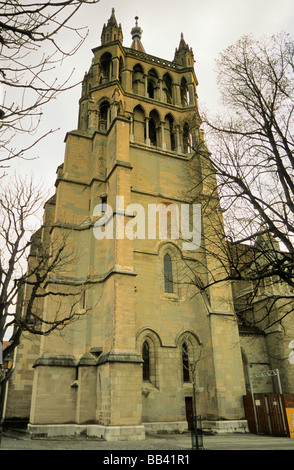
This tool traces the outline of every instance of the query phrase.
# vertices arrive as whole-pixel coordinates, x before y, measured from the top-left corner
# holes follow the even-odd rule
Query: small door
[[[185,397],[185,403],[186,413],[186,417],[188,424],[188,429],[191,430],[192,423],[191,418],[191,417],[193,414],[193,406],[192,397]]]

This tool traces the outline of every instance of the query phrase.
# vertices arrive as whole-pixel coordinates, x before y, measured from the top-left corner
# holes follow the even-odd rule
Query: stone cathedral
[[[25,334],[16,352],[15,369],[10,383],[5,417],[27,420],[30,433],[53,436],[85,433],[107,439],[143,439],[148,431],[185,431],[189,425],[189,417],[193,412],[202,416],[204,429],[215,431],[247,431],[243,400],[248,384],[246,366],[273,368],[268,359],[266,338],[259,336],[253,346],[251,332],[241,332],[234,312],[233,285],[212,284],[207,295],[201,294],[190,274],[196,271],[204,283],[216,260],[206,258],[201,246],[184,245],[182,237],[171,237],[172,220],[167,213],[167,236],[148,236],[148,207],[191,207],[195,203],[210,206],[216,222],[219,210],[217,198],[212,195],[211,176],[201,156],[191,150],[204,139],[200,126],[193,52],[182,34],[172,62],[149,54],[143,47],[142,33],[137,16],[130,40],[131,47],[124,46],[122,29],[113,11],[103,28],[100,45],[93,49],[92,64],[83,79],[77,129],[67,133],[64,162],[57,169],[55,195],[45,204],[44,225],[37,235],[51,248],[63,237],[69,261],[50,274],[47,285],[55,294],[45,297],[40,307],[46,320],[67,316],[74,308],[79,315],[77,320],[47,336],[31,338]],[[197,217],[203,239],[210,243],[209,231],[213,218],[207,220],[204,212]],[[192,166],[197,171],[195,189],[187,191]],[[138,209],[145,215],[145,237],[138,227]],[[133,228],[134,236],[126,236],[126,227]]]

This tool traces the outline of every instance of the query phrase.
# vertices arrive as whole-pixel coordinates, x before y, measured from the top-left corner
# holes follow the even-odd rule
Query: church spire
[[[136,16],[135,18],[136,24],[135,22],[135,27],[133,27],[131,31],[132,37],[133,43],[132,41],[131,49],[134,49],[143,52],[145,52],[145,50],[141,42],[141,38],[143,31],[138,25],[138,16]]]
[[[179,46],[180,47],[176,48],[174,59],[174,62],[184,67],[192,67],[194,63],[194,57],[193,53],[192,48],[189,47],[184,38],[184,36],[182,32],[180,41]]]
[[[121,24],[118,25],[115,15],[115,11],[112,7],[112,12],[107,24],[108,25],[104,24],[101,36],[101,44],[104,45],[110,42],[112,42],[118,40],[122,43],[123,39],[122,29]]]
[[[108,25],[112,25],[113,26],[118,27],[117,21],[115,15],[115,10],[113,7],[112,10],[111,16],[108,21]]]

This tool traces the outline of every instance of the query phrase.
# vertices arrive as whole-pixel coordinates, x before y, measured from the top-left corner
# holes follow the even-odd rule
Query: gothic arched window
[[[171,76],[167,73],[163,76],[164,84],[164,90],[166,97],[166,102],[172,104],[173,102],[173,85]]]
[[[154,119],[151,118],[149,121],[149,136],[151,145],[156,146],[157,146],[157,134],[156,125]]]
[[[99,122],[99,130],[105,131],[108,129],[109,123],[109,119],[110,105],[108,101],[103,101],[99,107],[99,115],[100,113]]]
[[[143,344],[142,349],[142,358],[144,362],[143,363],[143,380],[145,381],[149,381],[150,379],[150,355],[149,346],[147,341],[146,340]]]
[[[122,57],[120,57],[119,62],[119,82],[122,83],[122,75],[123,65],[123,61]]]
[[[144,92],[144,78],[143,80],[144,75],[143,70],[140,64],[136,64],[133,69],[132,80],[132,84],[133,92],[139,94],[143,94]]]
[[[191,153],[193,143],[192,140],[192,136],[188,123],[185,123],[183,127],[183,147],[184,153]]]
[[[150,112],[149,127],[149,136],[150,144],[153,146],[158,146],[160,142],[159,127],[160,120],[157,111],[153,110]]]
[[[174,125],[174,121],[173,117],[169,114],[165,116],[165,136],[167,147],[167,148],[171,150],[175,150],[176,146],[175,135]]]
[[[189,104],[189,100],[188,91],[187,82],[185,78],[183,77],[181,81],[180,91],[181,95],[181,100],[182,106],[186,106]]]
[[[154,84],[152,80],[148,80],[147,91],[149,98],[150,98],[154,99],[155,93],[155,88]]]
[[[139,105],[134,108],[133,115],[133,126],[134,140],[138,142],[145,143],[146,134],[145,125],[145,114],[143,108]]]
[[[158,83],[158,75],[155,69],[151,69],[150,71],[149,69],[147,80],[147,93],[149,97],[153,99],[156,98],[155,93],[156,93],[155,90]]]
[[[104,54],[103,54],[100,61],[101,79],[101,83],[111,80],[112,66],[112,57],[110,53],[106,53]]]
[[[186,343],[183,343],[182,348],[182,363],[183,377],[183,381],[185,382],[190,382],[189,363],[188,348]]]
[[[173,293],[173,284],[172,267],[172,263],[171,258],[169,254],[165,254],[164,259],[164,274],[165,292],[168,293]]]

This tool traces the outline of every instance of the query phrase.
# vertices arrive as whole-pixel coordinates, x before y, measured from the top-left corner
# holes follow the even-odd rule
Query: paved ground
[[[101,451],[102,454],[109,455],[112,451],[114,456],[116,451],[148,451],[173,451],[177,453],[187,451],[191,451],[191,437],[189,433],[179,434],[174,434],[148,435],[144,441],[131,441],[111,442],[87,438],[79,439],[61,438],[63,439],[31,439],[26,434],[6,431],[3,436],[1,443],[0,450],[38,450],[36,451],[45,450],[82,450]],[[294,451],[294,439],[283,437],[278,437],[254,435],[248,434],[219,435],[213,436],[203,436],[204,451],[217,450],[257,450],[266,451],[290,450]]]

